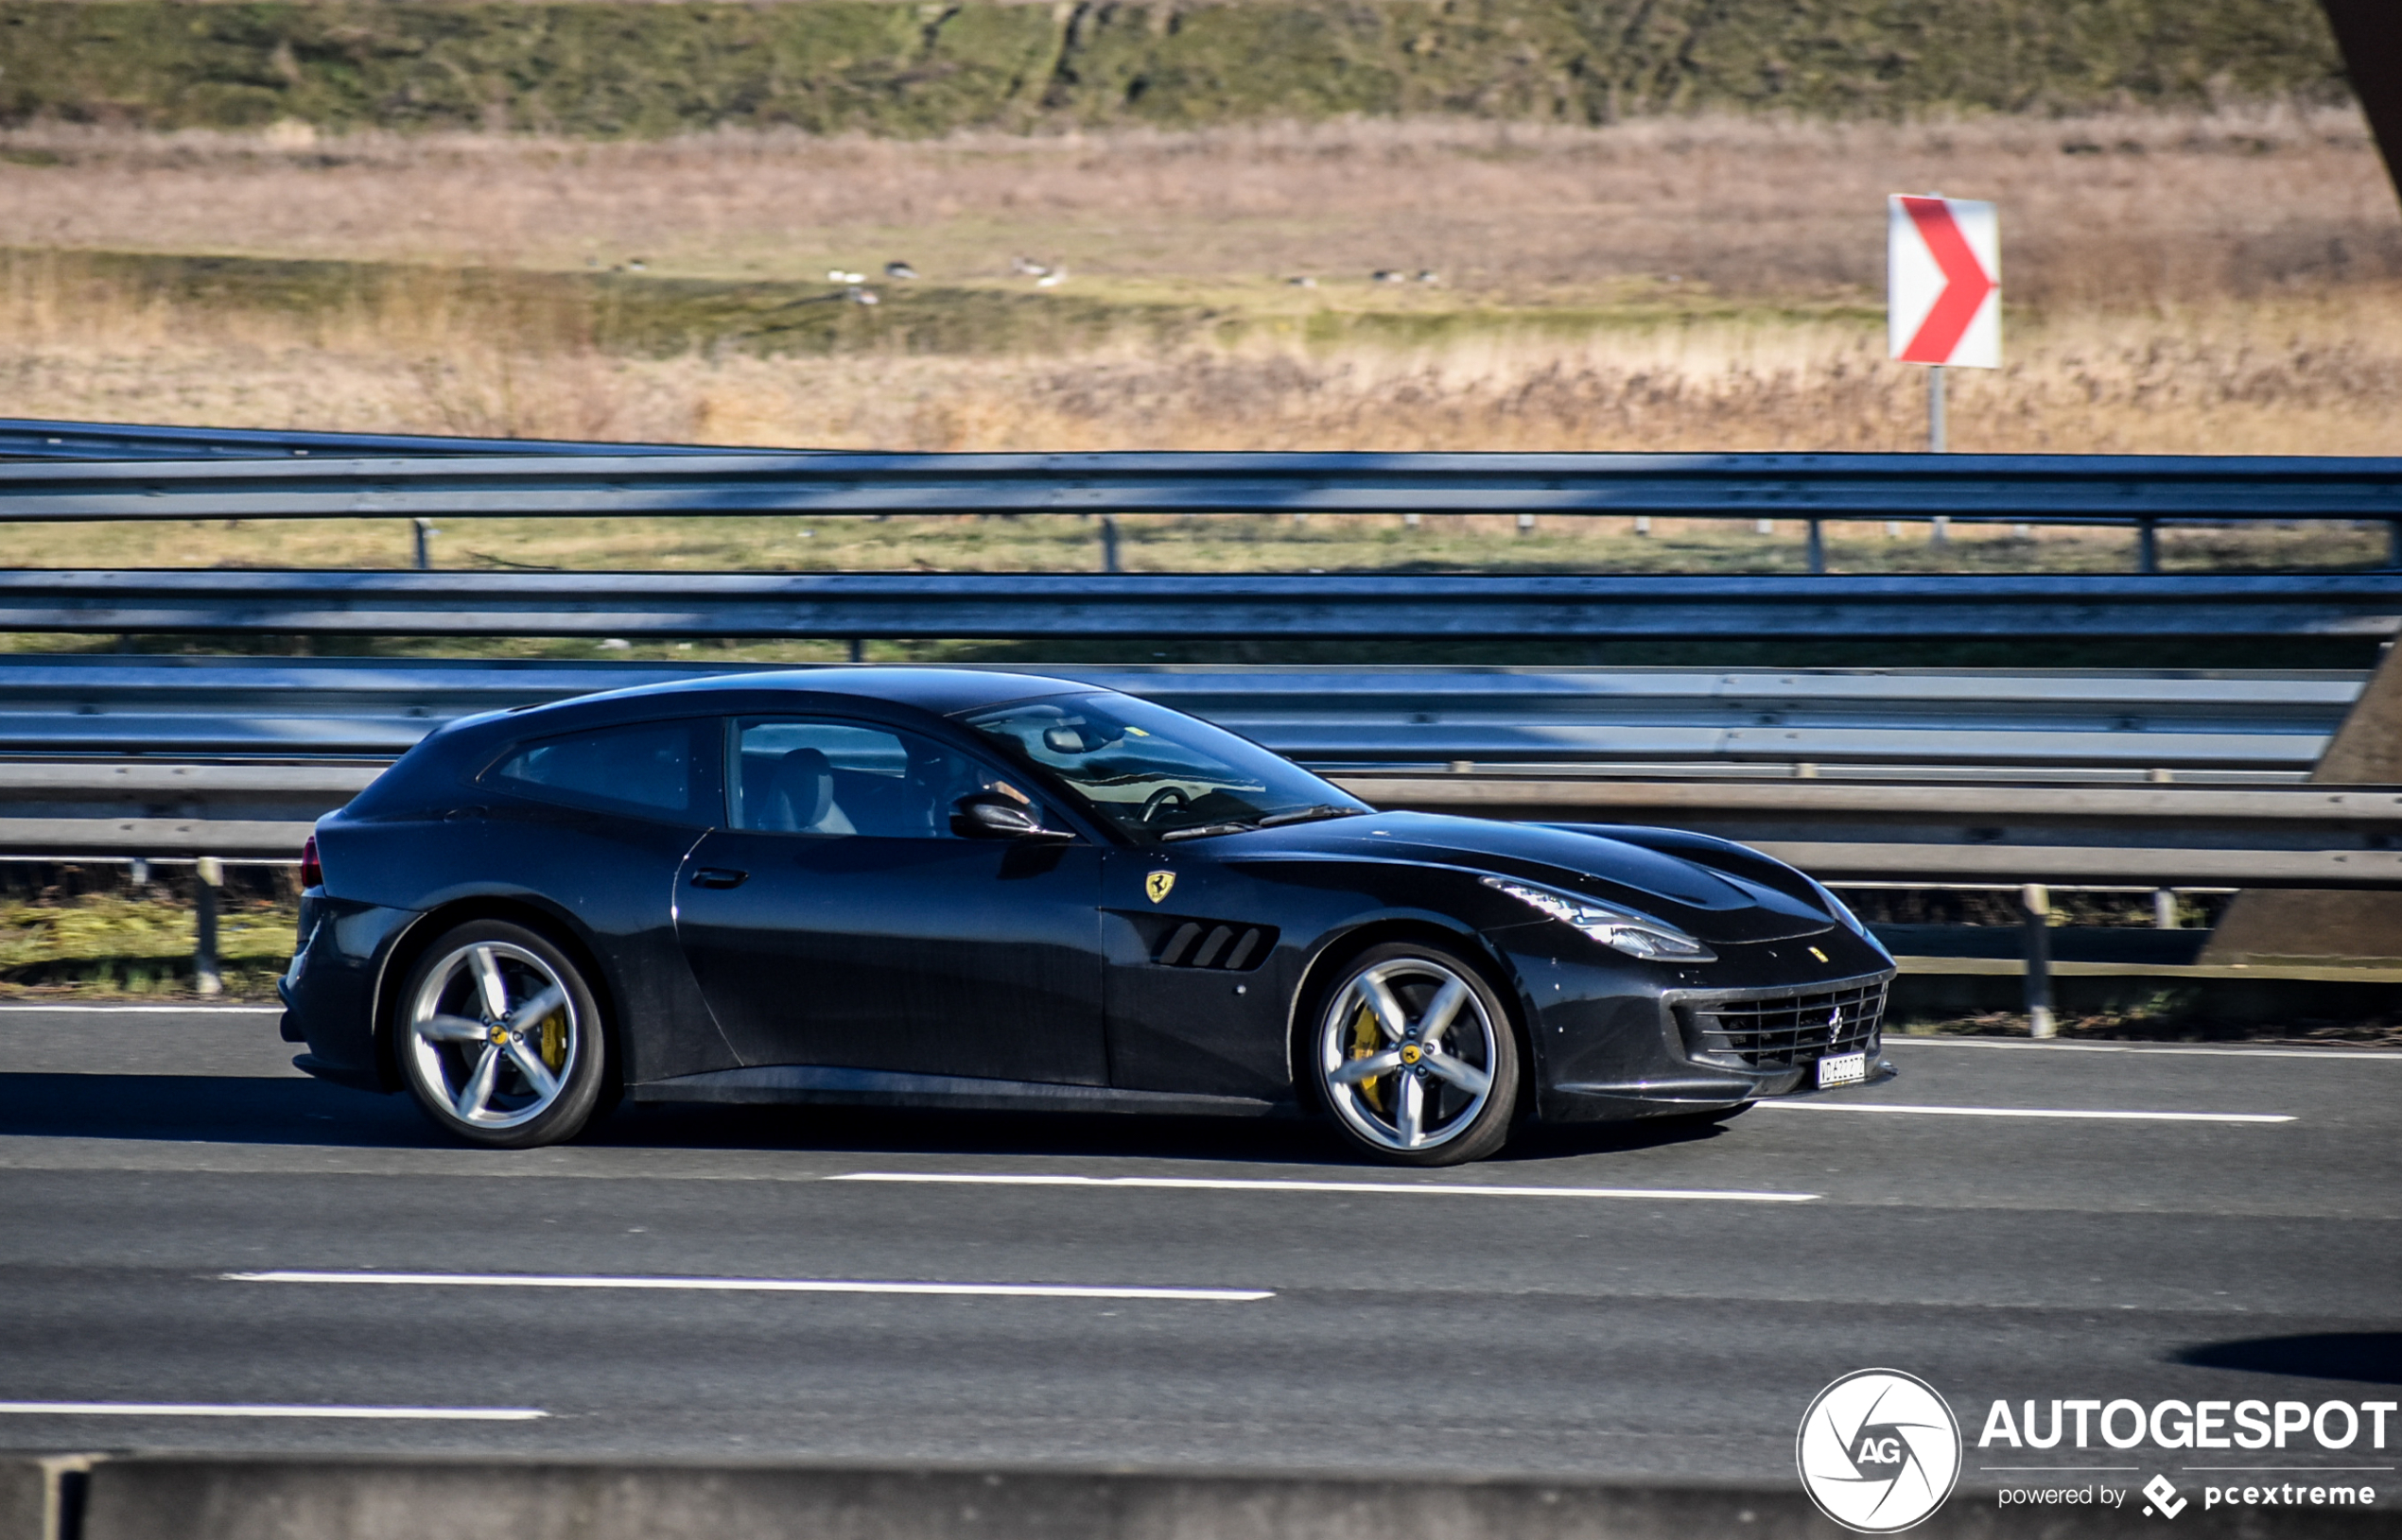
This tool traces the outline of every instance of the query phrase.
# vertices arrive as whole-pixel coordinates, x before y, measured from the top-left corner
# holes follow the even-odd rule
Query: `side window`
[[[997,788],[1023,797],[977,759],[912,734],[850,722],[815,718],[739,718],[730,725],[728,794],[731,827],[762,831],[906,839],[955,839],[949,825],[949,807],[962,795]]]
[[[697,750],[709,724],[688,721],[632,725],[550,738],[521,746],[483,778],[526,796],[697,824],[713,822]]]

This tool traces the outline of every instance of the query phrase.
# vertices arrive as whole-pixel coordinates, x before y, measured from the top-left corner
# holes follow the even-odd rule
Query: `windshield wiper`
[[[1252,830],[1260,825],[1245,821],[1227,821],[1177,829],[1163,833],[1157,838],[1163,842]]]
[[[1315,820],[1360,815],[1365,809],[1339,805],[1314,805],[1311,806],[1270,815],[1258,821],[1257,827],[1267,827]]]

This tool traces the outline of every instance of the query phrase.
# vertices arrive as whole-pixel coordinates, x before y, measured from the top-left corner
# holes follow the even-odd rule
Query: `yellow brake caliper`
[[[566,1025],[564,1008],[551,1012],[540,1026],[539,1052],[543,1062],[555,1072],[563,1069],[566,1041]]]
[[[1372,1056],[1381,1047],[1381,1035],[1372,1010],[1363,1001],[1352,1021],[1348,1057],[1355,1061]],[[1381,1114],[1386,1111],[1384,1098],[1380,1080],[1360,1082],[1359,1094],[1372,1108]]]

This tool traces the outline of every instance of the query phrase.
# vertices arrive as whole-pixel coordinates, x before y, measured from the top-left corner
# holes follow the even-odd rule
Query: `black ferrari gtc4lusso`
[[[410,1091],[438,1124],[473,1143],[521,1148],[569,1139],[617,1099],[1323,1116],[1375,1159],[1435,1166],[1492,1154],[1522,1123],[1732,1115],[1755,1101],[1890,1075],[1876,1055],[1892,960],[1822,885],[1742,845],[1662,828],[1527,824],[1377,810],[1246,739],[1140,699],[1053,679],[980,670],[853,668],[739,676],[637,688],[461,720],[429,735],[343,809],[322,820],[310,846],[284,1030],[307,1071],[356,1087]]]

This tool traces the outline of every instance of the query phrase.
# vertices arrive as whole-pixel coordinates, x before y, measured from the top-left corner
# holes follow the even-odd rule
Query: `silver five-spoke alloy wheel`
[[[1484,994],[1455,966],[1414,950],[1400,956],[1368,955],[1335,990],[1319,1021],[1316,1048],[1323,1089],[1332,1111],[1348,1130],[1376,1151],[1404,1158],[1442,1150],[1482,1124],[1502,1081],[1510,1048],[1507,1023],[1498,1021]]]
[[[528,947],[500,940],[479,940],[453,948],[421,972],[407,1012],[402,1054],[422,1096],[466,1127],[496,1132],[521,1128],[551,1110],[570,1082],[585,1047],[586,1027],[568,984],[555,967]]]

